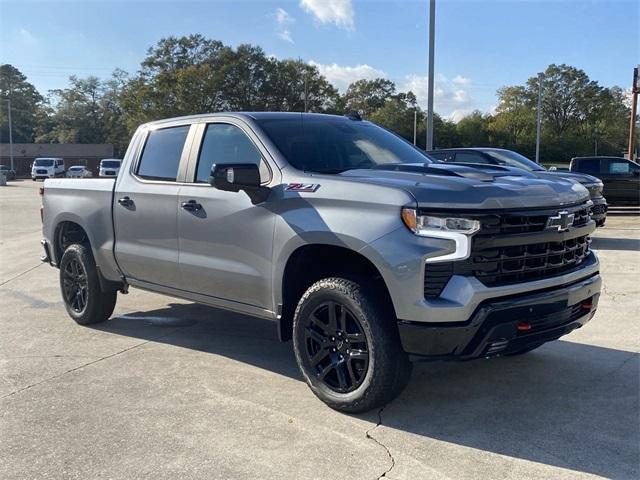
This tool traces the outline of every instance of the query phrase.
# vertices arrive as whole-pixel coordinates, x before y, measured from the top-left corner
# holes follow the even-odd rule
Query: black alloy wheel
[[[356,390],[362,383],[367,373],[369,362],[369,348],[364,331],[357,318],[345,305],[332,301],[327,301],[318,305],[308,318],[304,330],[304,349],[309,365],[315,373],[317,378],[334,391],[340,393],[346,393]]]
[[[76,258],[72,258],[65,266],[63,273],[63,290],[66,303],[75,312],[80,314],[85,310],[88,299],[88,283],[87,274],[82,263]]]

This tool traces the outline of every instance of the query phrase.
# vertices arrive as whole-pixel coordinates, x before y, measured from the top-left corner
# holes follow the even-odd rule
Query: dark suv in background
[[[593,157],[576,157],[571,160],[570,167],[570,172],[592,175],[600,179],[604,185],[604,193],[610,203],[623,204],[631,204],[636,205],[640,204],[640,164],[627,159],[619,157],[595,156]]]
[[[608,207],[607,202],[603,194],[603,183],[597,178],[591,175],[585,174],[590,172],[581,173],[556,170],[547,170],[541,165],[516,152],[504,149],[484,147],[462,148],[442,149],[426,152],[432,157],[443,162],[461,164],[473,164],[496,165],[520,168],[532,172],[544,178],[560,177],[566,179],[572,179],[582,184],[589,191],[593,204],[592,217],[599,227],[605,224]]]

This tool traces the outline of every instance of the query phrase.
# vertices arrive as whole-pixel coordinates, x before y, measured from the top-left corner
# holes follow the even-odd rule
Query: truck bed
[[[59,245],[58,237],[60,222],[72,222],[80,226],[86,234],[94,249],[95,261],[105,279],[117,281],[121,278],[113,253],[114,241],[114,233],[112,215],[115,178],[90,178],[88,179],[48,179],[44,181],[43,216],[43,228],[44,238],[52,245]],[[60,260],[61,253],[54,248],[50,253],[52,262],[56,265]]]

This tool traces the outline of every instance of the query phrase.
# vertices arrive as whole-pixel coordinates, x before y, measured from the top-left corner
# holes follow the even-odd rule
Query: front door
[[[208,184],[212,164],[233,163],[255,163],[259,165],[263,184],[269,184],[279,172],[276,168],[270,168],[267,159],[268,153],[247,126],[238,121],[222,120],[218,123],[201,124],[200,129],[202,138],[199,151],[192,154],[191,164],[188,172],[190,184],[182,186],[179,197],[178,224],[180,240],[180,269],[182,289],[211,297],[215,304],[215,299],[236,302],[239,308],[268,310],[272,308],[271,288],[272,262],[272,247],[275,216],[267,207],[269,201],[254,205],[245,192],[229,192],[216,189]]]
[[[604,184],[604,196],[610,202],[629,202],[638,203],[640,195],[640,178],[638,165],[624,158],[606,158],[601,161],[602,175],[601,177]]]
[[[146,136],[138,161],[134,163],[131,171],[119,176],[114,201],[115,257],[120,267],[127,277],[169,287],[177,287],[179,278],[177,213],[179,202],[178,198],[179,186],[177,182],[182,158],[188,159],[188,150],[186,146],[190,125],[179,125],[172,127],[152,130]]]

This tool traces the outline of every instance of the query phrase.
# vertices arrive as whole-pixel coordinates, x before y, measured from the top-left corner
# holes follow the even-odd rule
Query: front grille
[[[49,172],[46,170],[37,170],[36,173],[39,174],[46,174]]]
[[[424,295],[426,299],[437,298],[453,275],[474,276],[487,287],[495,287],[532,281],[568,273],[579,268],[585,259],[590,254],[589,247],[591,241],[588,235],[576,236],[570,231],[586,226],[590,220],[591,202],[579,206],[550,210],[508,213],[501,215],[464,215],[479,219],[482,227],[472,240],[472,250],[469,258],[463,261],[430,263],[426,265],[424,279]],[[568,232],[558,232],[555,236],[553,231],[545,230],[548,218],[563,210],[574,214],[574,220]],[[515,245],[499,246],[492,245],[493,240],[499,240],[517,238],[518,242],[507,242]],[[535,242],[535,236],[544,237],[546,241]],[[545,232],[551,233],[551,238]]]
[[[559,312],[553,312],[526,321],[531,325],[531,329],[526,331],[520,332],[520,335],[524,335],[533,333],[555,327],[572,322],[589,313],[589,311],[584,308],[580,302]]]
[[[107,171],[103,173],[105,174],[103,175],[107,176],[111,175],[111,176],[115,175],[115,172],[111,171]]]
[[[531,281],[562,274],[571,271],[580,265],[589,253],[590,238],[586,236],[555,242],[548,242],[495,248],[473,249],[470,258],[464,261],[454,263],[453,274],[474,275],[485,285],[491,287]]]

